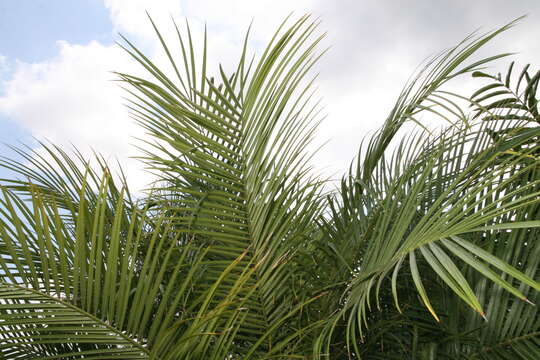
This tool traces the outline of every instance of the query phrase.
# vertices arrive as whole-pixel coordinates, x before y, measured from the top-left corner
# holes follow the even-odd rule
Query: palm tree
[[[141,146],[143,160],[158,179],[143,198],[131,194],[123,176],[113,176],[107,163],[97,154],[91,163],[78,152],[70,153],[52,144],[42,143],[48,157],[27,149],[16,149],[25,162],[3,158],[0,165],[17,173],[14,179],[3,179],[0,213],[0,353],[5,359],[297,359],[510,358],[538,358],[538,310],[529,304],[539,298],[537,220],[529,214],[538,207],[538,165],[536,144],[514,149],[520,144],[533,144],[539,132],[525,132],[509,141],[491,135],[516,124],[481,121],[467,115],[442,86],[454,77],[472,72],[504,54],[471,63],[465,63],[476,50],[516,22],[482,36],[469,38],[430,61],[405,88],[380,131],[363,142],[358,157],[336,190],[328,192],[325,181],[313,175],[308,148],[320,117],[318,102],[313,101],[311,69],[322,54],[318,50],[317,22],[305,16],[293,22],[284,21],[261,56],[249,61],[246,38],[236,69],[231,75],[221,68],[216,79],[207,74],[205,33],[202,56],[195,53],[189,26],[184,36],[177,27],[179,49],[171,49],[152,22],[173,71],[167,75],[125,38],[123,48],[147,70],[148,79],[118,72],[131,95],[130,113],[149,134]],[[403,125],[418,121],[420,113],[431,113],[452,123],[438,133],[421,129],[403,134]]]

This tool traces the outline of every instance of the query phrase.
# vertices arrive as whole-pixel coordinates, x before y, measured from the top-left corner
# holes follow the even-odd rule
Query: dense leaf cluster
[[[381,129],[361,143],[359,155],[334,191],[328,191],[329,184],[312,174],[309,146],[321,114],[313,95],[311,69],[319,58],[317,24],[307,16],[283,23],[262,55],[251,60],[245,43],[234,73],[207,74],[206,33],[201,53],[196,53],[189,26],[183,34],[177,26],[178,43],[173,49],[154,26],[171,71],[160,69],[125,38],[123,48],[147,71],[147,78],[117,73],[131,95],[130,112],[149,135],[142,142],[142,159],[158,179],[142,197],[131,194],[123,177],[119,181],[99,154],[91,162],[82,156],[43,142],[44,153],[15,148],[24,161],[1,158],[0,165],[15,172],[14,179],[2,179],[0,199],[0,358],[11,359],[516,359],[540,359],[540,315],[533,303],[539,302],[540,134],[537,91],[540,73],[531,74],[529,65],[516,77],[511,66],[505,77],[482,73],[484,65],[507,54],[470,62],[470,57],[487,42],[516,23],[481,36],[472,36],[427,62],[422,70],[405,87]],[[469,98],[444,90],[444,85],[454,77],[468,74],[490,81]],[[422,124],[423,113],[444,120],[446,125],[435,132]]]

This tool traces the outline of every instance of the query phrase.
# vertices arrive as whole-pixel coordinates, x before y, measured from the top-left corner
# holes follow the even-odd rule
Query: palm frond
[[[530,303],[538,301],[540,248],[536,241],[540,193],[537,97],[538,76],[523,70],[513,91],[512,65],[505,79],[482,72],[484,65],[510,54],[502,54],[468,63],[470,57],[491,39],[515,25],[517,20],[482,36],[472,36],[431,60],[405,87],[381,130],[361,144],[359,156],[335,193],[324,194],[325,182],[314,175],[309,147],[321,116],[311,72],[321,55],[317,20],[304,16],[295,21],[285,19],[261,55],[250,57],[247,34],[235,70],[229,74],[221,65],[215,74],[209,73],[206,30],[198,53],[188,23],[184,30],[175,24],[176,45],[166,40],[154,22],[150,19],[170,67],[160,68],[124,37],[121,46],[146,72],[145,76],[116,73],[130,95],[130,114],[148,133],[140,144],[141,158],[158,179],[144,196],[136,199],[99,154],[90,161],[79,152],[69,153],[55,145],[40,143],[41,151],[13,148],[24,160],[0,159],[0,165],[15,172],[16,179],[0,179],[0,355],[12,359],[199,359],[352,358],[387,359],[418,358],[537,358],[539,315]],[[468,98],[442,89],[452,78],[469,73],[493,82],[477,91],[470,100],[475,112],[470,117],[459,103]],[[419,120],[423,113],[441,118],[449,125],[439,131],[430,131]],[[407,122],[418,124],[420,130],[398,137]],[[523,95],[517,90],[526,83]]]
[[[485,316],[484,306],[461,268],[460,261],[464,261],[486,278],[522,299],[527,300],[525,295],[505,279],[509,275],[538,290],[540,285],[534,278],[519,271],[464,239],[458,235],[508,228],[539,226],[537,222],[513,223],[520,210],[538,201],[537,180],[517,188],[510,185],[537,166],[535,162],[523,163],[536,149],[530,148],[522,152],[509,154],[503,163],[500,157],[502,153],[508,153],[511,143],[493,142],[486,124],[471,123],[467,118],[461,118],[463,111],[454,111],[455,120],[450,128],[436,137],[421,133],[406,140],[387,156],[387,147],[404,121],[423,111],[434,111],[421,104],[435,94],[439,97],[443,94],[437,87],[455,76],[469,72],[476,67],[498,57],[494,57],[464,66],[460,65],[476,49],[500,32],[496,31],[452,49],[419,75],[426,77],[428,86],[420,86],[417,92],[413,92],[415,81],[405,90],[392,114],[378,134],[365,147],[365,154],[360,154],[355,172],[343,180],[337,201],[330,198],[331,218],[322,222],[327,239],[334,242],[331,246],[337,263],[342,263],[339,281],[348,285],[341,288],[340,309],[318,339],[315,350],[326,354],[332,351],[333,338],[345,336],[347,348],[361,354],[361,342],[365,330],[371,323],[374,302],[379,310],[389,297],[401,312],[398,290],[400,281],[405,281],[416,290],[419,298],[436,320],[441,321],[431,297],[439,299],[425,283],[433,278],[425,273],[428,268],[435,273],[438,282],[480,315]],[[536,137],[539,133],[530,131],[514,141],[522,143]],[[392,290],[390,296],[381,285],[388,282]],[[493,265],[500,274],[488,269]],[[402,279],[405,272],[410,280]],[[500,30],[506,30],[512,23]]]
[[[314,220],[321,211],[321,182],[311,177],[308,162],[311,156],[305,151],[312,138],[318,114],[317,105],[311,101],[312,81],[306,78],[319,56],[314,49],[323,37],[313,37],[318,24],[303,17],[286,28],[282,25],[264,52],[254,64],[248,64],[245,44],[235,72],[229,75],[220,68],[219,81],[206,77],[205,55],[202,64],[196,64],[191,60],[196,58],[188,25],[186,41],[177,27],[183,61],[175,61],[168,46],[162,39],[163,48],[180,83],[176,84],[130,43],[126,41],[126,50],[149,71],[154,80],[146,80],[125,74],[118,74],[133,90],[136,101],[132,105],[132,114],[157,142],[147,144],[143,149],[148,167],[161,176],[160,195],[153,199],[159,209],[173,218],[176,230],[181,229],[200,242],[211,245],[205,262],[211,270],[206,273],[207,279],[216,279],[241,254],[245,254],[238,271],[229,273],[229,282],[216,290],[226,299],[232,286],[242,286],[248,312],[238,322],[236,346],[254,347],[246,356],[257,356],[283,346],[278,343],[298,331],[281,320],[310,298],[294,298],[289,290],[294,273],[293,255],[315,230]],[[240,285],[235,281],[250,264],[257,264],[256,270]],[[224,325],[216,321],[214,332],[221,332]],[[156,27],[158,38],[163,38]],[[202,283],[199,288],[205,291]]]

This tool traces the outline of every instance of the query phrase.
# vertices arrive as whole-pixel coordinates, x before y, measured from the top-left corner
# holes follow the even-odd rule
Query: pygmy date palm
[[[536,85],[529,85],[525,106],[500,109],[478,96],[499,86],[489,85],[469,99],[444,90],[444,85],[453,78],[474,72],[506,53],[470,63],[469,58],[483,45],[515,23],[481,36],[473,36],[429,61],[403,91],[379,132],[361,142],[359,155],[335,191],[312,173],[310,145],[321,112],[313,96],[311,70],[320,57],[317,24],[307,16],[283,23],[261,55],[253,58],[248,54],[247,37],[233,73],[221,69],[213,76],[207,74],[205,33],[201,54],[197,52],[188,26],[184,34],[175,24],[179,41],[172,47],[154,27],[171,69],[160,69],[125,38],[122,47],[148,72],[145,78],[117,72],[130,95],[130,114],[148,133],[141,146],[141,159],[157,179],[144,196],[130,194],[125,178],[115,176],[99,154],[92,160],[43,142],[44,153],[15,148],[23,162],[2,158],[0,165],[15,172],[14,178],[2,180],[0,200],[0,355],[6,359],[427,359],[540,358],[540,320],[534,303],[539,299],[538,197],[538,148],[539,128],[522,122],[539,119],[534,96]],[[437,132],[422,125],[421,114],[442,118],[448,124]],[[463,99],[474,107],[470,116],[463,108]],[[352,108],[351,117],[362,118],[362,112]],[[406,124],[421,125],[405,132]]]

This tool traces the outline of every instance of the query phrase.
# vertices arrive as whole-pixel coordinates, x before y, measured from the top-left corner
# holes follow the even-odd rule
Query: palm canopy
[[[282,24],[261,56],[249,61],[246,40],[233,74],[221,69],[216,79],[207,74],[205,33],[202,54],[196,54],[189,26],[184,34],[176,26],[179,49],[170,47],[152,22],[173,73],[169,77],[125,38],[123,48],[148,72],[148,79],[118,72],[131,95],[130,113],[149,134],[141,146],[142,160],[159,179],[142,199],[131,195],[125,180],[114,177],[105,161],[97,154],[93,167],[81,154],[72,155],[53,145],[43,144],[49,158],[18,148],[28,164],[5,159],[0,164],[18,173],[18,179],[2,179],[0,218],[0,353],[7,359],[154,359],[387,358],[409,356],[472,358],[533,354],[539,342],[537,309],[527,304],[538,299],[538,244],[534,242],[538,203],[537,148],[538,128],[530,127],[511,138],[494,138],[493,132],[522,126],[505,117],[501,122],[479,121],[468,117],[441,86],[454,77],[474,71],[505,54],[466,64],[476,50],[514,23],[480,37],[468,39],[433,60],[404,90],[381,130],[364,144],[356,162],[335,192],[325,193],[323,181],[313,175],[308,148],[321,115],[313,97],[311,69],[320,56],[317,23],[306,16]],[[434,136],[421,132],[397,139],[404,122],[416,121],[421,112],[435,113],[453,124]],[[494,106],[484,106],[472,97],[477,113],[496,113]]]

